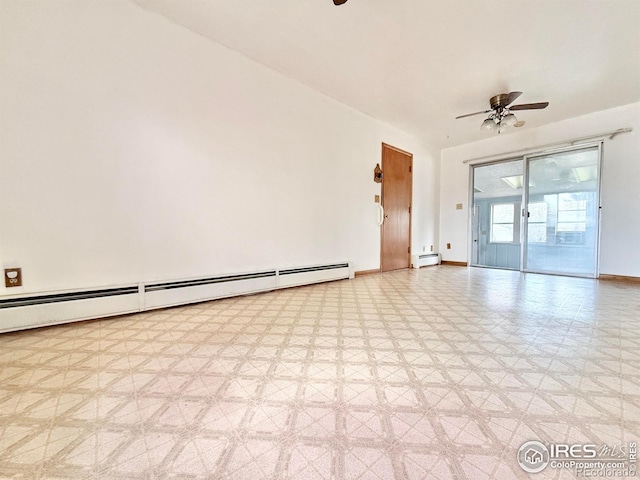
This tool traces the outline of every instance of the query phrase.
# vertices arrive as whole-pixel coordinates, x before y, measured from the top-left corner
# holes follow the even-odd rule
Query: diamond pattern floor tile
[[[640,288],[633,284],[442,266],[402,271],[132,315],[0,335],[0,478],[97,479],[337,479],[460,480],[529,478],[516,462],[516,450],[526,441],[620,443],[640,440],[640,330],[637,325]],[[545,471],[539,478],[575,478],[569,471]]]

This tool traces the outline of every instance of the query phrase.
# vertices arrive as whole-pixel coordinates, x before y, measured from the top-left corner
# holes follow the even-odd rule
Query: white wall
[[[452,250],[443,250],[443,259],[466,262],[468,251],[468,231],[469,164],[463,164],[464,160],[490,155],[495,155],[521,149],[527,149],[552,143],[556,143],[627,127],[633,127],[633,132],[621,135],[612,140],[606,139],[604,144],[601,201],[602,207],[600,273],[630,276],[640,276],[640,137],[640,102],[575,118],[529,130],[525,128],[520,132],[491,137],[482,141],[443,150],[441,159],[440,212],[440,240],[442,245],[452,243]],[[464,203],[464,210],[455,210],[455,203]]]
[[[439,157],[413,138],[217,44],[124,0],[96,1],[55,1],[0,1],[0,266],[22,266],[25,287],[7,290],[0,286],[0,295],[111,285],[345,260],[351,261],[356,271],[379,267],[380,238],[374,194],[380,193],[380,186],[372,181],[374,165],[381,160],[382,141],[414,153],[414,197],[413,236],[414,252],[437,242]]]

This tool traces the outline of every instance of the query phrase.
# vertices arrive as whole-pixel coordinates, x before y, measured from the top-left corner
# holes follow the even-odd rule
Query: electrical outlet
[[[380,195],[375,195],[374,198],[374,202],[376,203],[380,203]]]
[[[451,249],[451,243],[447,243],[447,249]]]
[[[456,205],[456,209],[458,210],[462,210],[463,208],[463,204],[461,203],[457,203]]]
[[[5,287],[9,288],[10,287],[18,287],[22,286],[22,279],[21,268],[4,268],[5,278]]]
[[[432,244],[430,247],[430,251],[433,252],[434,248],[434,247]]]

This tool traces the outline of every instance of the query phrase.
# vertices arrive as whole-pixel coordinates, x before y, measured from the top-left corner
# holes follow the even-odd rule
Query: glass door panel
[[[527,206],[524,224],[526,235],[526,241],[524,247],[524,269],[528,271],[596,277],[597,273],[599,211],[599,188],[600,154],[599,146],[595,146],[553,154],[527,158],[528,175]]]
[[[520,159],[488,165],[473,167],[473,202],[471,228],[472,232],[471,265],[479,266],[520,270],[521,250],[521,210],[523,190],[524,161]]]

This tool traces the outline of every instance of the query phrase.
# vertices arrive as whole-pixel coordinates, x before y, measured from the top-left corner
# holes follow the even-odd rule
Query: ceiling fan
[[[342,5],[342,4],[346,3],[347,0],[333,0],[334,5]]]
[[[546,108],[550,102],[543,102],[514,105],[508,106],[522,94],[522,92],[514,91],[514,92],[499,94],[490,98],[491,109],[455,117],[458,119],[476,115],[490,113],[487,119],[482,123],[481,128],[483,130],[495,131],[499,133],[505,128],[514,126],[517,127],[524,125],[524,121],[518,121],[512,111],[542,109]]]

